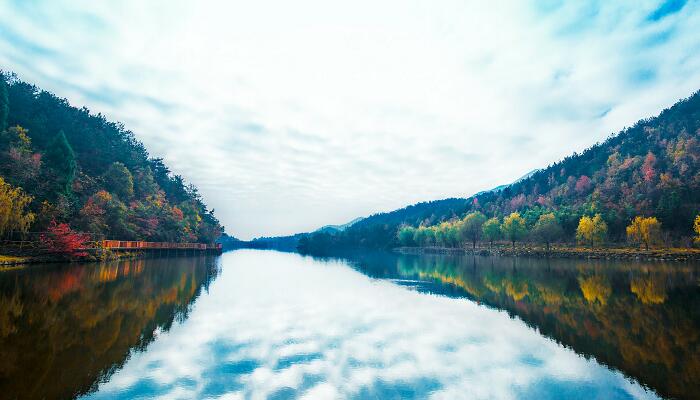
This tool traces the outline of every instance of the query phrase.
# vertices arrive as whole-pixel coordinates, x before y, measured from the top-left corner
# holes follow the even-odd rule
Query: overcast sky
[[[599,2],[519,1],[312,1],[15,1],[0,1],[0,68],[18,73],[20,78],[125,124],[144,143],[152,156],[163,157],[172,170],[196,185],[231,234],[244,239],[305,231],[425,200],[467,195],[517,179],[522,175],[589,146],[641,118],[651,116],[700,88],[700,1],[603,1]]]

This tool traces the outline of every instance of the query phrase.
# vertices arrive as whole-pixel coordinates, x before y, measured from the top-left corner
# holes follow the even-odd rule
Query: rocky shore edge
[[[439,254],[520,257],[549,258],[598,259],[609,260],[669,261],[691,261],[700,260],[700,249],[688,248],[664,248],[648,250],[628,248],[608,248],[552,247],[548,252],[545,248],[521,246],[513,248],[509,246],[499,246],[491,248],[457,248],[435,247],[397,247],[394,251],[405,254]]]

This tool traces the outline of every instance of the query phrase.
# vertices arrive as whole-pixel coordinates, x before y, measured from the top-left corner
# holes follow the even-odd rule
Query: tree
[[[45,165],[52,170],[55,175],[57,190],[59,194],[70,194],[72,191],[72,183],[75,177],[76,169],[76,161],[74,152],[67,139],[62,129],[53,139],[46,150],[45,157]]]
[[[28,131],[20,126],[14,126],[7,129],[0,131],[0,147],[4,150],[11,148],[15,148],[18,152],[26,153],[31,152],[31,140],[28,135]]]
[[[455,228],[454,224],[450,222],[442,222],[439,226],[434,227],[435,239],[437,243],[443,246],[448,247],[454,246],[458,241],[458,235]]]
[[[499,239],[501,235],[500,222],[497,217],[493,217],[484,222],[482,226],[482,233],[484,238],[489,241],[490,248],[492,248],[493,242],[498,239]]]
[[[696,235],[695,239],[694,239],[696,243],[700,243],[700,215],[699,215],[695,217],[693,228]]]
[[[399,242],[402,246],[411,246],[415,244],[414,239],[415,232],[415,228],[408,226],[403,226],[399,228],[397,234],[397,238]]]
[[[647,218],[636,216],[628,227],[626,229],[628,240],[639,244],[643,243],[646,250],[649,250],[649,245],[660,242],[661,236],[661,224],[656,217],[647,217]]]
[[[549,252],[551,242],[562,236],[563,230],[555,217],[554,213],[548,213],[540,216],[534,226],[533,233],[536,237],[546,243],[546,248]]]
[[[581,216],[576,232],[576,236],[579,241],[589,243],[592,248],[596,244],[602,244],[605,240],[608,228],[606,223],[602,218],[600,214],[596,214],[593,218],[586,216]]]
[[[515,247],[515,242],[521,239],[527,232],[525,221],[518,212],[512,212],[509,216],[505,217],[502,226],[501,224],[501,229],[503,236],[512,242],[513,250]]]
[[[575,190],[579,195],[583,195],[589,192],[590,189],[592,185],[591,179],[587,176],[586,175],[582,175],[576,182],[575,186]]]
[[[480,238],[482,233],[482,227],[484,223],[487,219],[485,215],[477,211],[466,215],[462,221],[462,236],[466,239],[471,240],[473,245],[473,249],[475,249],[476,243]]]
[[[434,230],[428,227],[421,226],[415,230],[414,236],[414,240],[419,246],[423,246],[425,247],[429,246],[433,244],[435,239]]]
[[[0,176],[0,235],[3,235],[9,231],[15,231],[26,232],[35,218],[34,213],[30,212],[26,209],[33,199],[32,197],[24,193],[22,189],[14,187],[7,183]]]
[[[70,258],[77,258],[84,257],[88,255],[85,251],[86,243],[89,239],[89,235],[76,232],[72,230],[68,224],[64,223],[57,224],[55,220],[53,220],[45,233],[41,234],[40,238],[40,242],[43,248],[50,253],[61,255]]]
[[[9,113],[9,100],[8,89],[5,76],[1,71],[0,73],[0,132],[4,131],[7,126],[8,117]]]
[[[36,183],[30,181],[39,171],[41,164],[41,154],[32,152],[31,140],[28,135],[28,131],[20,126],[13,126],[0,132],[0,173],[8,182],[26,187],[35,187]]]
[[[644,162],[642,166],[642,172],[645,182],[651,182],[655,176],[656,172],[654,168],[656,163],[656,158],[651,151],[646,155]]]
[[[104,175],[105,182],[107,186],[107,190],[118,195],[121,200],[127,201],[133,197],[134,193],[134,185],[133,176],[123,163],[119,162],[113,162]]]

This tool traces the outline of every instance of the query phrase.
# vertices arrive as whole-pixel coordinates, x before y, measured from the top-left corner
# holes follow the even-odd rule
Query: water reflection
[[[417,289],[453,296],[463,296],[508,312],[511,316],[516,316],[541,333],[584,355],[621,371],[665,396],[677,398],[697,398],[700,394],[700,268],[693,264],[620,262],[441,256],[419,256],[374,253],[347,255],[359,270],[376,277],[405,280],[418,280],[423,283]]]
[[[212,259],[196,258],[180,258],[171,260],[138,260],[101,264],[36,266],[0,274],[0,391],[2,398],[25,398],[62,399],[71,398],[96,388],[98,382],[106,380],[127,361],[130,354],[145,349],[155,338],[159,332],[166,331],[177,321],[184,321],[187,317],[190,304],[211,281],[218,271]]]
[[[542,335],[508,313],[459,298],[430,295],[423,291],[473,296],[466,291],[472,281],[459,273],[445,273],[448,265],[436,259],[427,260],[392,257],[366,258],[355,265],[364,273],[349,268],[346,260],[321,261],[292,254],[244,250],[223,255],[221,276],[213,282],[208,295],[199,298],[188,320],[160,336],[145,352],[135,354],[124,367],[89,398],[173,397],[178,398],[353,398],[575,398],[653,398],[657,395],[624,376]],[[473,290],[505,296],[514,305],[521,304],[536,291],[537,280],[502,278],[519,274],[509,266],[507,275],[499,275],[497,268],[480,271],[482,267],[469,265],[470,274],[484,274],[495,292],[481,284]],[[547,298],[563,306],[567,300],[553,287]],[[371,279],[366,274],[389,279]]]
[[[680,398],[697,398],[700,366],[698,356],[700,298],[697,267],[689,265],[635,264],[434,256],[409,256],[386,253],[348,254],[336,259],[319,259],[269,251],[243,250],[225,254],[216,261],[203,259],[143,260],[117,264],[32,268],[0,275],[0,393],[9,398],[70,398],[77,395],[93,399],[174,398],[316,399],[333,398],[407,398],[604,399],[656,398],[658,394]]]

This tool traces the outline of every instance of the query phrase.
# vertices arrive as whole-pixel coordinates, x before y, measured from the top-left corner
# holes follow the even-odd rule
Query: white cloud
[[[700,4],[694,1],[656,21],[648,20],[658,2],[603,2],[586,6],[569,2],[544,10],[538,2],[496,2],[482,3],[410,1],[328,3],[310,0],[298,2],[154,2],[126,1],[112,4],[83,1],[47,2],[4,2],[0,7],[4,20],[0,33],[0,66],[20,73],[20,77],[123,122],[143,140],[153,155],[164,157],[172,168],[200,187],[207,203],[214,207],[229,232],[245,238],[303,231],[424,200],[469,194],[513,180],[529,170],[549,164],[675,102],[700,88]]]

